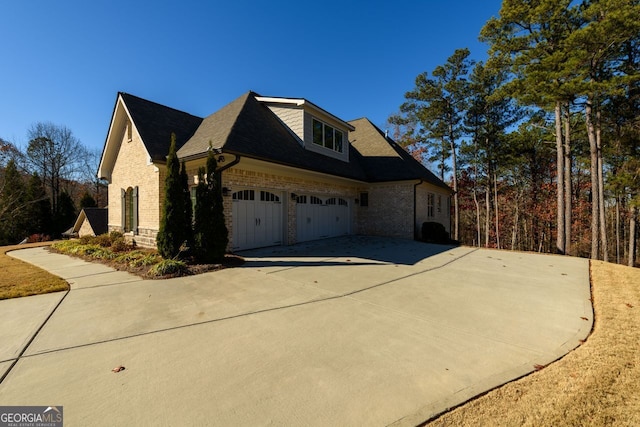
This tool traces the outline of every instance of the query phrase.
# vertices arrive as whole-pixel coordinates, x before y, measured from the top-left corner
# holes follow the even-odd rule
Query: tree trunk
[[[585,105],[585,119],[590,150],[591,197],[591,259],[599,259],[599,225],[599,206],[600,202],[599,197],[598,166],[598,152],[594,126],[592,120],[592,100],[588,98]]]
[[[520,189],[516,194],[516,198],[515,205],[513,225],[512,231],[511,248],[512,251],[515,250],[517,240],[517,236],[519,217],[519,206],[521,195]]]
[[[495,221],[496,243],[497,250],[501,248],[500,240],[499,225],[499,205],[497,187],[497,177],[494,172],[493,182],[494,186],[494,201]]]
[[[571,240],[572,228],[572,166],[571,143],[570,105],[568,102],[565,107],[566,109],[565,113],[564,152],[564,196],[565,204],[564,209],[565,239],[565,254],[572,254]]]
[[[452,180],[454,195],[454,240],[459,241],[459,205],[458,190],[457,167],[457,157],[455,148],[455,141],[451,138],[450,143],[452,158]]]
[[[616,263],[620,265],[620,197],[618,194],[616,197],[616,208],[615,223],[616,245]]]
[[[596,120],[595,124],[597,155],[598,162],[597,163],[597,168],[599,211],[599,222],[601,246],[604,261],[608,263],[608,247],[607,240],[606,219],[605,204],[604,189],[603,166],[603,159],[601,137],[601,115],[599,107],[596,112]]]
[[[490,210],[491,206],[490,199],[491,188],[490,181],[490,174],[487,178],[488,181],[486,186],[485,197],[486,208],[485,229],[485,247],[489,248],[490,234],[490,224],[491,214]]]
[[[477,241],[477,246],[479,247],[480,246],[481,238],[481,231],[480,214],[480,210],[479,203],[477,197],[477,192],[475,187],[474,186],[473,193],[473,198],[475,206],[476,216]]]
[[[556,142],[556,149],[557,153],[556,162],[557,169],[556,173],[557,193],[557,218],[556,222],[557,226],[557,231],[556,248],[558,253],[565,254],[566,244],[565,214],[564,199],[565,201],[563,179],[564,181],[564,154],[562,128],[561,105],[560,101],[557,101],[555,107],[555,120]]]
[[[635,206],[631,206],[630,209],[629,232],[629,241],[628,266],[633,267],[635,266],[636,248],[636,213],[637,209]]]

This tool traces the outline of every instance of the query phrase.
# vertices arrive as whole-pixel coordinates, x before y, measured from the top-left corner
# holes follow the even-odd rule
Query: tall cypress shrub
[[[188,247],[192,247],[194,238],[193,231],[193,209],[191,200],[191,196],[189,188],[187,171],[186,170],[185,162],[182,162],[181,166],[180,175],[181,186],[183,195],[182,201],[184,208],[184,213],[186,222],[184,230],[185,234],[185,240],[187,243]]]
[[[205,169],[201,168],[198,173],[199,181],[196,191],[196,200],[194,228],[194,236],[196,251],[196,255],[201,262],[212,263],[219,263],[223,261],[228,241],[228,232],[225,223],[222,194],[219,184],[219,175],[216,171],[217,163],[213,152],[209,151],[206,165],[207,179],[204,178]]]
[[[185,200],[185,192],[184,183],[180,176],[180,163],[177,156],[176,137],[172,132],[169,153],[167,159],[167,175],[165,181],[165,194],[159,231],[156,240],[159,253],[163,258],[168,259],[177,257],[180,253],[181,246],[186,242],[188,244],[191,222],[186,216],[184,200]]]

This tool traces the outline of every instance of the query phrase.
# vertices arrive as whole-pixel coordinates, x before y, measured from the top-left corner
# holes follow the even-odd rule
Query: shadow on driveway
[[[290,246],[278,246],[237,252],[246,260],[245,267],[255,268],[260,267],[331,267],[386,264],[414,265],[421,261],[448,251],[456,246],[431,244],[410,240],[381,238],[366,236],[344,236],[309,242],[305,242]]]

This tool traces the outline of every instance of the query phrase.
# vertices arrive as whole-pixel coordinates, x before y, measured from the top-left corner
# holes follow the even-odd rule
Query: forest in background
[[[0,138],[0,245],[17,244],[26,238],[30,241],[48,240],[59,237],[74,224],[80,209],[87,207],[103,207],[107,205],[106,184],[95,177],[101,153],[90,151],[75,137],[70,129],[47,122],[39,122],[33,124],[27,132],[29,141],[27,147],[21,149],[14,144]]]
[[[406,100],[389,120],[394,139],[421,161],[430,164],[455,192],[452,198],[452,238],[468,245],[574,255],[636,266],[638,233],[636,224],[640,202],[640,6],[637,0],[504,0],[499,15],[485,23],[479,38],[489,45],[488,60],[476,63],[467,48],[457,49],[443,65],[417,76],[414,88],[405,94]]]

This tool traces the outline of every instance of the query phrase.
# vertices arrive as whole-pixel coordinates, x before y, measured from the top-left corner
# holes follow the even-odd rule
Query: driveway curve
[[[414,425],[488,390],[526,374],[563,356],[588,336],[593,321],[587,260],[567,257],[432,245],[403,240],[351,236],[286,247],[268,248],[241,253],[247,260],[244,267],[165,281],[147,281],[36,248],[10,254],[54,272],[72,283],[72,289],[43,325],[25,321],[24,331],[0,334],[16,340],[0,368],[12,367],[0,385],[0,401],[4,405],[63,405],[67,425],[201,425]],[[0,300],[0,313],[11,305]],[[122,372],[110,372],[115,366],[125,366]]]

